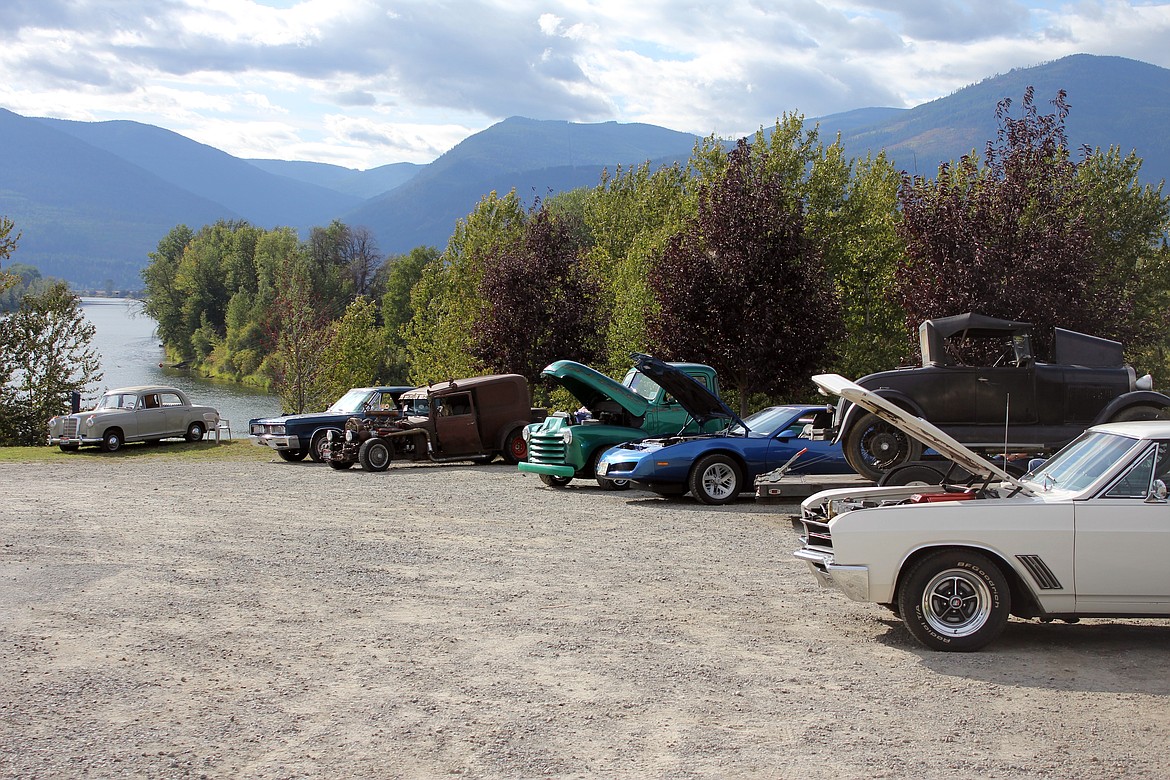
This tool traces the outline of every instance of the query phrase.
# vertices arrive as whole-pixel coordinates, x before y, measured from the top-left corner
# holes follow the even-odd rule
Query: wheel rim
[[[875,427],[866,432],[862,439],[862,449],[865,456],[873,465],[882,468],[897,464],[900,460],[904,459],[908,448],[905,436],[896,431],[883,428]]]
[[[381,469],[389,463],[389,451],[387,447],[383,445],[375,445],[368,450],[367,458],[373,468]]]
[[[992,601],[990,589],[983,580],[964,569],[948,569],[933,577],[923,591],[921,606],[924,618],[931,628],[942,635],[957,637],[967,636],[976,632],[985,625],[992,611]]]
[[[728,464],[718,463],[710,466],[703,472],[701,483],[704,491],[711,499],[723,500],[732,496],[736,489],[736,474]]]
[[[510,450],[512,457],[519,461],[526,460],[527,450],[527,445],[522,436],[514,436],[510,443]]]

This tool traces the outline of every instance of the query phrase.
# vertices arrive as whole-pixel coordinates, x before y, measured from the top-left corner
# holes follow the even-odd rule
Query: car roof
[[[149,392],[173,392],[182,394],[182,391],[172,386],[152,385],[143,385],[141,386],[132,386],[108,389],[103,392],[103,395],[116,394],[123,394]]]
[[[1170,421],[1164,420],[1153,420],[1149,421],[1135,421],[1108,423],[1095,426],[1090,430],[1098,431],[1142,439],[1170,439]]]
[[[1005,471],[973,451],[925,419],[915,416],[875,393],[837,374],[822,374],[813,377],[813,381],[826,393],[839,396],[871,412],[876,416],[898,428],[908,435],[963,467],[974,475],[1008,482],[1028,493],[1034,492]]]

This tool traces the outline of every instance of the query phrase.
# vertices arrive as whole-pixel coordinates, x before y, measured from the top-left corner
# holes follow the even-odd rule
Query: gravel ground
[[[75,454],[0,469],[0,778],[766,777],[771,778],[1162,778],[1170,772],[1170,625],[1149,621],[1086,621],[1076,626],[1014,621],[992,648],[968,656],[920,649],[890,612],[821,589],[791,553],[799,544],[788,518],[797,508],[744,501],[722,509],[581,483],[556,491],[509,467],[395,465],[383,475],[280,462],[266,453],[224,461],[192,459],[177,445],[142,458]]]

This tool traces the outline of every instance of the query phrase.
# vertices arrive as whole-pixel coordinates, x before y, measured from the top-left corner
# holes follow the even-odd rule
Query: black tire
[[[564,477],[546,474],[538,474],[539,477],[544,485],[557,488],[566,486],[572,481],[572,477]]]
[[[311,438],[308,454],[312,461],[320,464],[326,460],[326,450],[329,444],[327,439],[328,429],[321,429],[313,434]]]
[[[80,445],[74,444],[58,444],[59,448],[62,452],[71,453],[78,451]]]
[[[344,461],[330,460],[328,462],[330,467],[335,470],[345,470],[350,469],[354,465],[354,461]]]
[[[1161,420],[1168,419],[1166,408],[1144,405],[1129,407],[1118,412],[1111,418],[1110,422]]]
[[[392,459],[390,447],[386,441],[378,437],[372,437],[361,444],[358,453],[358,460],[364,470],[371,472],[382,472],[388,469]]]
[[[693,496],[702,503],[710,505],[722,505],[736,500],[743,487],[744,480],[741,469],[735,461],[723,454],[710,454],[699,459],[693,467],[688,480],[689,489]]]
[[[870,413],[866,413],[852,425],[843,438],[843,454],[850,466],[860,475],[875,482],[879,481],[884,473],[896,467],[921,458],[922,448],[921,444],[900,430]]]
[[[120,450],[124,444],[122,430],[115,428],[106,431],[103,436],[100,448],[103,452],[111,453]]]
[[[505,437],[503,450],[500,453],[505,463],[512,465],[516,464],[527,459],[527,443],[523,437],[521,428],[514,429]]]
[[[203,424],[199,422],[192,422],[188,427],[184,438],[189,442],[197,442],[203,439],[206,430]]]
[[[283,450],[277,450],[277,453],[281,459],[287,462],[296,462],[303,461],[307,455],[307,451],[304,449],[287,449]]]
[[[934,468],[915,464],[896,468],[885,473],[878,482],[880,486],[923,486],[940,485],[943,481],[943,474]]]
[[[1011,609],[1011,597],[1007,580],[1000,568],[984,554],[965,550],[940,550],[921,559],[909,571],[897,593],[897,608],[910,633],[927,648],[941,651],[968,652],[980,649],[998,637],[1006,625]]]
[[[599,448],[590,456],[585,469],[586,473],[594,478],[602,490],[617,491],[628,490],[631,486],[630,481],[626,479],[614,480],[597,476],[597,466],[600,459],[608,447],[603,446]]]

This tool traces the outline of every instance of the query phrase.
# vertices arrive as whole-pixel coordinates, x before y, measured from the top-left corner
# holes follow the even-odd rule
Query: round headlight
[[[528,427],[525,427],[522,432],[522,437],[526,442],[530,440],[531,432]]]
[[[345,440],[350,443],[354,443],[358,442],[358,433],[356,430],[348,429],[345,432]]]
[[[336,442],[341,440],[342,436],[341,431],[334,429],[329,429],[326,434],[326,440],[330,442]]]
[[[95,419],[93,415],[86,418],[85,424],[87,428],[93,427]]]
[[[573,439],[573,434],[571,428],[566,427],[563,431],[561,435],[563,441],[566,445],[572,443]]]

